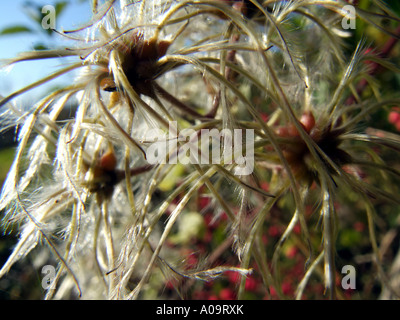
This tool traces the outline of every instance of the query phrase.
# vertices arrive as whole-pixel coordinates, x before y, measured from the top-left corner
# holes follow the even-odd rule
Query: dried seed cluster
[[[16,155],[2,191],[0,210],[4,210],[4,228],[15,226],[19,233],[18,243],[0,271],[0,277],[4,277],[14,264],[44,242],[58,263],[56,274],[45,298],[67,298],[79,296],[89,299],[115,299],[205,297],[244,298],[250,292],[260,298],[303,298],[313,274],[321,281],[315,293],[319,297],[341,295],[336,287],[338,227],[363,216],[362,226],[368,224],[370,247],[384,286],[388,286],[374,226],[376,204],[399,204],[398,191],[400,172],[396,160],[400,149],[400,139],[395,133],[365,126],[375,126],[368,116],[400,104],[400,98],[385,97],[366,66],[371,61],[395,72],[398,68],[365,48],[362,42],[355,45],[351,57],[344,52],[343,39],[353,31],[341,28],[344,1],[295,1],[155,0],[149,1],[109,0],[104,2],[93,1],[93,20],[79,29],[68,32],[68,39],[77,40],[70,46],[52,50],[29,52],[5,62],[7,67],[22,62],[66,57],[76,60],[40,80],[0,99],[1,120],[5,128],[19,126]],[[400,22],[397,16],[379,0],[372,0],[369,9],[356,7],[357,16],[392,39],[399,38],[390,25]],[[58,77],[77,71],[74,81],[48,94],[27,109],[18,108],[15,98]],[[176,154],[191,148],[204,133],[203,129],[215,133],[204,146],[209,160],[211,151],[220,151],[215,163],[179,163]],[[226,150],[233,150],[255,166],[250,174],[237,174],[240,163],[225,161]],[[167,161],[154,164],[146,161],[156,142],[168,146]],[[229,146],[223,132],[253,132],[252,149],[243,135]],[[281,279],[288,266],[282,266],[287,259],[296,259],[296,279]],[[70,103],[76,106],[69,119],[59,120],[60,115]],[[224,280],[212,287],[224,274],[230,277],[230,287],[219,290]],[[394,46],[391,41],[385,50],[387,55]],[[396,124],[396,116],[391,113],[390,121]],[[256,151],[247,157],[248,149]]]

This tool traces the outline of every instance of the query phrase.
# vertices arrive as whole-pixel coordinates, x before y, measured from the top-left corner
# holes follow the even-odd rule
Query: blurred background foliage
[[[55,44],[54,38],[58,35],[51,29],[44,29],[41,22],[47,13],[42,12],[42,7],[48,4],[54,5],[56,18],[61,18],[69,6],[90,1],[86,0],[70,0],[68,1],[54,1],[51,3],[48,1],[23,1],[20,5],[20,9],[24,14],[26,19],[7,25],[0,26],[0,43],[4,45],[4,38],[20,37],[22,35],[29,35],[33,40],[25,50],[44,50],[53,48]],[[36,266],[28,255],[24,261],[16,264],[6,278],[0,279],[0,299],[42,299],[44,292],[41,285],[42,276],[40,266]],[[15,150],[18,128],[12,128],[1,132],[0,139],[0,184],[2,186],[13,160]],[[0,265],[3,265],[11,253],[17,237],[15,230],[0,231]],[[54,87],[44,89],[50,91],[54,90]],[[1,3],[0,9],[5,9],[3,8]],[[5,95],[1,91],[0,94]]]
[[[357,277],[356,290],[343,290],[338,298],[347,299],[377,299],[381,297],[381,288],[372,259],[372,251],[368,235],[366,217],[361,205],[357,207],[358,195],[351,194],[346,197],[352,199],[351,203],[340,203],[341,212],[352,211],[351,218],[341,217],[343,221],[337,240],[337,265],[342,266],[356,262]],[[175,247],[183,246],[181,253],[188,267],[195,265],[203,258],[202,254],[214,247],[216,265],[227,264],[234,265],[236,257],[226,254],[230,244],[226,238],[226,225],[223,218],[217,224],[212,221],[212,214],[206,210],[210,200],[206,194],[199,196],[197,208],[181,222],[168,245]],[[41,299],[44,294],[41,284],[41,266],[35,265],[30,255],[13,267],[7,277],[0,279],[0,299]],[[55,31],[43,29],[41,23],[43,17],[42,6],[48,4],[43,1],[24,1],[21,6],[26,15],[26,21],[15,21],[14,25],[1,26],[0,31],[0,44],[3,37],[17,37],[22,34],[29,34],[36,38],[32,49],[37,50],[50,49],[54,44]],[[392,205],[380,204],[377,210],[381,215],[377,219],[377,232],[384,264],[390,266],[395,258],[400,246],[400,208]],[[285,243],[285,258],[280,262],[281,274],[284,279],[282,289],[284,294],[292,294],[301,278],[308,249],[301,246],[302,242],[295,237]],[[194,299],[234,299],[239,279],[236,273],[231,272],[221,279],[212,282],[197,283],[185,292],[185,284],[179,284],[185,294]],[[356,44],[363,40],[368,47],[379,52],[391,38],[386,34],[369,25],[364,20],[357,19],[356,28],[351,37],[346,39],[346,54],[350,57]],[[273,210],[265,226],[263,241],[272,252],[291,217],[288,213],[293,210],[282,210],[293,205],[284,197]],[[4,180],[13,160],[17,127],[3,132],[0,137],[0,185]],[[365,127],[371,126],[395,133],[400,132],[400,105],[399,108],[383,109],[375,116],[365,123]],[[400,75],[381,68],[374,75],[381,85],[381,94],[390,96],[400,91]],[[152,276],[151,287],[144,298],[156,298],[160,291],[168,298],[179,298],[179,294],[174,289],[175,283],[163,283],[161,274]],[[246,299],[278,298],[273,289],[267,296],[260,277],[255,273],[246,281]],[[14,231],[0,232],[0,265],[3,265],[12,251],[16,235]],[[305,299],[322,299],[324,291],[321,269],[320,278],[313,276],[307,287]],[[91,1],[89,0],[53,1],[57,17],[61,17],[69,6]],[[174,186],[173,179],[182,174],[183,170],[179,165],[169,178],[161,185],[162,191],[169,191]],[[400,66],[400,46],[395,45],[387,58],[396,65]],[[400,16],[400,0],[384,0],[389,6]],[[381,24],[394,31],[398,27],[394,21],[382,19]],[[365,10],[373,9],[369,0],[357,1],[359,7]],[[310,224],[318,225],[318,215],[311,218]],[[338,268],[337,280],[338,286],[343,276]],[[294,232],[300,236],[300,227]],[[318,233],[320,229],[316,227],[313,232]],[[201,216],[198,212],[205,212]],[[55,88],[46,88],[50,91]]]

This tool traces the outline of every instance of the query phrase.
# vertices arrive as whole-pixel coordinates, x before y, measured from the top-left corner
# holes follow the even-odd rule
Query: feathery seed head
[[[156,291],[162,297],[165,283],[174,283],[174,291],[167,291],[173,297],[187,297],[194,281],[216,281],[227,272],[237,273],[238,297],[243,298],[248,290],[263,297],[266,291],[280,298],[290,295],[301,298],[311,274],[324,272],[323,282],[333,298],[335,290],[335,249],[341,208],[354,193],[362,199],[369,225],[371,244],[381,270],[373,222],[373,200],[399,202],[393,186],[400,175],[398,169],[390,166],[390,158],[400,150],[398,135],[371,128],[363,129],[369,114],[387,106],[399,105],[399,99],[382,97],[371,74],[377,68],[368,68],[366,60],[377,62],[393,71],[398,71],[396,66],[357,45],[352,56],[347,58],[342,38],[349,35],[341,27],[343,1],[227,1],[223,0],[147,1],[109,0],[100,5],[93,0],[93,20],[80,29],[64,33],[72,43],[68,48],[26,53],[8,61],[7,65],[44,59],[65,58],[69,63],[52,74],[3,98],[0,102],[4,124],[20,126],[15,158],[3,187],[0,208],[5,210],[3,225],[16,225],[20,233],[15,249],[0,271],[0,277],[5,275],[15,263],[44,242],[60,264],[46,298],[63,298],[78,294],[85,298],[135,299]],[[76,69],[79,73],[73,82],[50,93],[25,111],[14,106],[15,98]],[[295,294],[290,282],[281,283],[280,268],[287,242],[298,244],[302,279]],[[357,8],[357,15],[372,25],[382,15]],[[321,232],[314,233],[314,223],[308,207],[320,212]],[[73,116],[61,121],[60,116],[72,101],[75,105]],[[253,272],[252,277],[265,285],[246,285],[246,276]],[[162,162],[150,163],[150,157],[157,153],[165,157]],[[399,20],[387,9],[385,15],[392,23]],[[250,163],[253,170],[245,175],[241,165]],[[204,285],[204,292],[212,297],[216,292],[206,292],[210,286]],[[377,9],[382,7],[381,1],[373,1]],[[187,256],[194,248],[199,254]]]

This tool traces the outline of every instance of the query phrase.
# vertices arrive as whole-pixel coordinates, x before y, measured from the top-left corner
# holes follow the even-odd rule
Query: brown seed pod
[[[315,181],[319,183],[316,159],[311,153],[306,143],[300,135],[296,127],[292,124],[289,124],[284,127],[279,127],[276,131],[277,135],[282,138],[281,148],[285,157],[297,180],[304,184],[310,184]],[[329,124],[321,128],[317,125],[314,117],[311,112],[304,112],[301,117],[299,122],[309,136],[328,157],[339,167],[351,162],[351,156],[341,148],[342,141],[339,136],[343,133],[337,126]],[[331,173],[335,174],[335,169],[321,157],[320,159]]]
[[[310,133],[311,131],[314,127],[316,122],[315,121],[313,114],[309,111],[303,114],[300,119],[300,123],[302,124],[304,128],[307,133]]]
[[[224,3],[228,5],[245,16],[246,18],[251,19],[258,13],[260,13],[260,11],[255,4],[248,0],[215,0],[216,2],[220,2]],[[212,12],[212,13],[223,19],[229,19],[224,13],[216,10]]]
[[[132,35],[122,37],[116,41],[117,43],[115,46],[122,56],[122,68],[129,82],[137,93],[152,97],[154,96],[154,90],[152,84],[152,82],[161,75],[162,71],[157,64],[158,59],[165,55],[170,45],[170,41],[153,38],[146,40],[142,34],[137,32]],[[118,89],[115,82],[111,76],[101,80],[100,87],[102,90],[112,92]]]
[[[117,162],[117,159],[115,154],[113,150],[110,149],[104,154],[100,158],[98,166],[103,169],[107,171],[110,171],[115,170]]]
[[[308,133],[310,133],[313,128],[314,128],[316,123],[313,115],[310,111],[306,111],[308,112],[303,113],[299,121],[304,130]],[[297,129],[294,124],[290,123],[284,127],[282,127],[278,128],[276,132],[278,136],[285,137],[296,137],[300,135]]]
[[[111,77],[105,77],[107,78],[103,78],[100,82],[100,88],[105,91],[109,92],[113,92],[117,91],[117,87],[114,81]]]

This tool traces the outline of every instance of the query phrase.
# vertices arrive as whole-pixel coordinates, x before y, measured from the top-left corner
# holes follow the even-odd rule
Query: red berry
[[[395,123],[395,128],[396,126],[397,131],[400,131],[400,120]]]
[[[234,300],[235,298],[235,293],[229,288],[224,288],[223,290],[222,288],[219,294],[220,299],[225,300]]]
[[[397,124],[400,120],[400,113],[399,113],[395,111],[391,111],[388,116],[388,121],[392,124]]]
[[[211,202],[211,201],[210,197],[206,196],[200,196],[198,202],[199,208],[200,210],[206,208]]]
[[[309,133],[311,130],[315,125],[315,119],[312,113],[310,112],[306,112],[301,116],[300,121],[300,123],[303,125],[306,132]]]
[[[364,55],[368,55],[369,53],[371,56],[372,50],[373,49],[369,48],[364,51]],[[372,63],[372,61],[370,60],[366,60],[362,62],[366,64],[367,64],[367,65]]]
[[[356,231],[360,232],[364,231],[365,227],[365,224],[361,222],[355,222],[353,226],[353,227]]]
[[[288,282],[284,282],[282,285],[282,291],[284,295],[289,295],[293,293],[292,287],[290,283]]]
[[[174,285],[173,281],[170,280],[166,282],[165,287],[168,289],[174,289],[175,285]]]
[[[300,224],[296,224],[293,229],[293,231],[294,233],[299,235],[301,232],[301,228]]]
[[[203,239],[204,243],[210,243],[212,241],[213,235],[212,231],[209,229],[207,229],[204,235]]]
[[[277,293],[274,287],[272,286],[270,286],[269,289],[270,294],[271,298],[275,298],[278,297]]]
[[[220,215],[220,220],[223,221],[227,221],[228,219],[228,217],[226,213],[225,212],[221,212],[223,213]]]
[[[278,237],[280,235],[280,231],[278,227],[276,226],[270,226],[268,230],[268,234],[272,237]]]
[[[265,113],[261,113],[261,115],[260,115],[263,121],[266,122],[268,121],[269,117],[269,115]]]
[[[245,290],[250,291],[255,291],[257,288],[258,283],[257,282],[254,278],[250,277],[246,279],[245,288]]]
[[[233,284],[237,284],[240,280],[240,276],[237,272],[233,271],[227,271],[226,273],[230,282]]]
[[[190,269],[196,267],[198,263],[198,259],[196,255],[192,253],[192,254],[189,255],[186,260],[186,267]]]
[[[278,127],[276,130],[276,134],[281,137],[288,137],[289,135],[288,129],[285,127]]]
[[[261,188],[266,191],[268,192],[270,188],[269,187],[269,183],[267,182],[262,182],[261,184]]]
[[[309,133],[315,125],[315,119],[312,113],[308,111],[301,116],[301,117],[299,122],[306,132]],[[282,137],[295,137],[299,136],[299,133],[296,127],[293,123],[289,123],[286,127],[281,127],[277,128],[277,135],[281,136]]]
[[[299,133],[296,127],[292,123],[288,124],[287,129],[287,130],[289,137],[294,137],[299,136]]]

